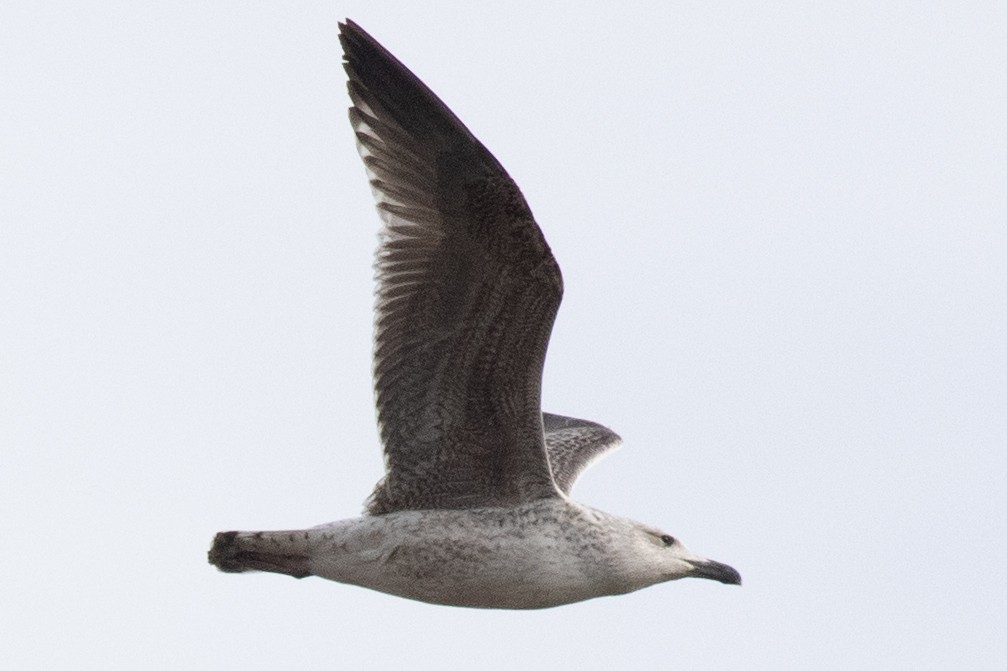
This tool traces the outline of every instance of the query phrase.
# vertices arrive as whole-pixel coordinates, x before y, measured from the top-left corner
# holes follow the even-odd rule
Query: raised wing
[[[575,481],[583,471],[605,454],[621,445],[621,438],[612,430],[591,421],[543,413],[546,447],[555,483],[563,493],[569,494]]]
[[[350,97],[350,117],[383,223],[376,263],[377,291],[374,375],[378,416],[388,472],[367,504],[371,514],[407,509],[456,508],[513,504],[557,495],[544,448],[540,404],[541,375],[549,337],[562,294],[561,273],[520,191],[495,158],[417,77],[356,24],[350,21],[340,25]]]

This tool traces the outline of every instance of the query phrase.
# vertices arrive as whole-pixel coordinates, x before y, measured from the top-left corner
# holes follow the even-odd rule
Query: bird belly
[[[545,608],[627,590],[609,578],[603,561],[587,555],[549,519],[514,520],[510,510],[506,518],[490,510],[484,511],[409,511],[336,523],[311,530],[320,534],[313,544],[310,568],[314,575],[425,602],[455,606],[522,609]]]

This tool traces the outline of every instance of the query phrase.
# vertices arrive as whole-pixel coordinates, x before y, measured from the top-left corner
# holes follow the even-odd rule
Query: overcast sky
[[[0,9],[0,554],[0,666],[7,668],[376,668],[995,669],[1007,658],[1007,269],[1007,8],[994,2],[717,3],[119,2],[7,2]],[[428,83],[503,163],[523,190],[564,272],[566,292],[550,348],[543,394],[547,410],[602,421],[622,434],[626,445],[587,473],[573,492],[580,502],[664,528],[697,552],[739,568],[744,587],[691,579],[543,612],[476,611],[426,605],[317,579],[220,574],[205,559],[217,530],[299,528],[355,515],[382,470],[370,382],[373,253],[378,222],[348,122],[336,22],[349,15]]]

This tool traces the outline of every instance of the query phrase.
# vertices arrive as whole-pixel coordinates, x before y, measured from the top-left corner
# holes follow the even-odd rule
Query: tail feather
[[[209,562],[223,572],[236,573],[251,571],[263,571],[283,574],[298,578],[306,577],[312,574],[308,568],[309,560],[304,542],[297,536],[297,532],[247,532],[229,531],[217,533],[208,555]]]

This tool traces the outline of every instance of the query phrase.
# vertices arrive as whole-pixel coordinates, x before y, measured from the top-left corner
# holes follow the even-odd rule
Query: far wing
[[[547,413],[543,413],[546,448],[555,483],[562,492],[569,494],[575,481],[585,469],[606,453],[621,445],[621,439],[614,431],[594,422]]]

